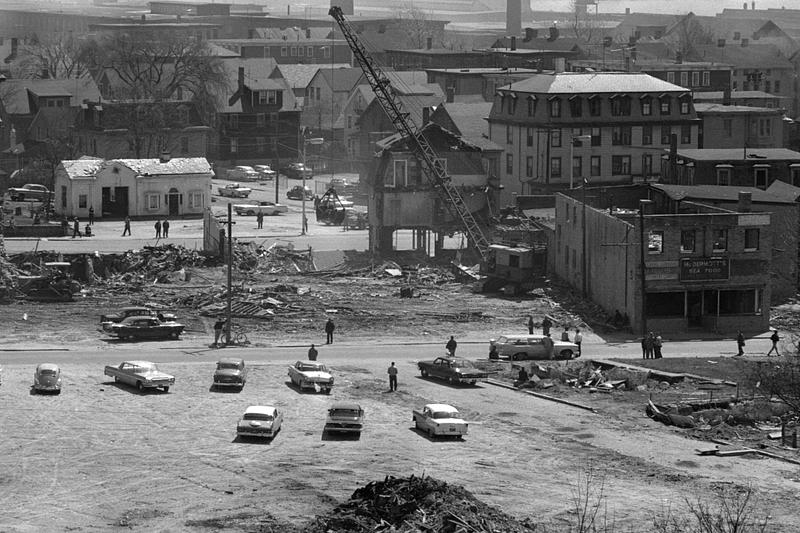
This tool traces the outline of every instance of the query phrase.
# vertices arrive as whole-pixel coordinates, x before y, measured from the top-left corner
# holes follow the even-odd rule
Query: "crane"
[[[482,259],[486,261],[489,255],[489,243],[477,221],[467,207],[459,190],[451,183],[451,179],[435,152],[414,122],[409,113],[404,111],[388,78],[371,57],[344,16],[341,7],[332,6],[328,13],[336,21],[361,68],[378,101],[398,132],[409,141],[412,150],[422,164],[421,166],[426,177],[438,194],[453,217],[461,222],[469,238],[478,251]]]

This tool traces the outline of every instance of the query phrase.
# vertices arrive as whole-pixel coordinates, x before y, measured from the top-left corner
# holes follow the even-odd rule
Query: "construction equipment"
[[[480,226],[467,207],[459,190],[452,184],[443,164],[407,112],[402,111],[402,106],[388,78],[371,57],[359,40],[355,31],[344,17],[341,7],[334,6],[329,9],[329,15],[335,19],[361,68],[379,103],[399,133],[407,139],[412,150],[421,163],[423,172],[454,218],[461,221],[468,237],[485,262],[490,245]]]
[[[315,203],[316,218],[318,223],[323,223],[327,225],[342,225],[345,221],[348,211],[354,207],[351,201],[341,199],[338,195],[335,189],[331,187]]]

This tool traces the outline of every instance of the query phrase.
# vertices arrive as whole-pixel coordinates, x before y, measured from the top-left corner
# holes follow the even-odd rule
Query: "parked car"
[[[223,197],[242,198],[246,198],[251,194],[252,190],[251,188],[242,186],[238,183],[232,183],[218,188],[218,194]]]
[[[474,385],[479,381],[485,380],[490,374],[475,368],[472,362],[462,358],[448,357],[439,357],[432,361],[422,361],[418,362],[418,367],[423,377],[433,377],[446,380],[451,384],[467,384]]]
[[[254,169],[259,175],[260,179],[265,180],[272,180],[277,176],[277,172],[272,169],[269,165],[255,165]]]
[[[149,316],[130,316],[117,323],[113,323],[105,331],[109,334],[118,338],[131,340],[139,338],[156,339],[178,338],[183,331],[185,327],[184,325],[173,321],[169,322],[162,322],[155,317]]]
[[[363,430],[365,412],[359,404],[348,402],[336,402],[329,408],[324,429],[325,432],[345,433],[356,433],[360,434]]]
[[[42,363],[36,367],[34,375],[33,391],[37,393],[49,392],[59,394],[61,391],[62,382],[61,377],[61,371],[58,365],[50,363]]]
[[[154,362],[135,360],[133,361],[126,361],[117,366],[106,366],[104,373],[108,376],[113,377],[115,382],[127,384],[136,387],[140,392],[147,388],[161,388],[164,392],[168,392],[170,387],[174,384],[175,380],[174,376],[161,372]]]
[[[328,189],[333,188],[340,194],[351,195],[357,193],[359,189],[358,183],[351,182],[344,178],[334,177],[329,181],[328,185]]]
[[[424,406],[422,410],[413,410],[413,421],[417,430],[427,433],[430,437],[443,436],[452,436],[460,438],[467,434],[468,428],[468,423],[463,420],[456,408],[446,404],[429,404]]]
[[[228,170],[227,175],[227,180],[244,181],[246,182],[251,181],[258,181],[260,177],[259,173],[252,167],[241,165]]]
[[[244,360],[240,358],[221,358],[217,363],[213,378],[213,388],[224,387],[233,387],[241,389],[245,386],[247,375],[247,371]]]
[[[303,200],[303,194],[305,191],[305,200],[313,200],[314,195],[310,187],[306,186],[298,185],[293,187],[287,191],[286,195],[288,199],[299,200]]]
[[[513,361],[536,359],[548,359],[547,352],[542,341],[545,335],[522,335],[513,334],[509,335],[502,335],[495,339],[490,339],[489,359],[496,359],[506,357]],[[554,345],[553,352],[554,358],[565,359],[571,359],[579,356],[578,346],[574,343],[553,339]]]
[[[257,203],[247,204],[234,204],[233,207],[234,211],[239,215],[253,216],[258,214],[259,212],[266,216],[270,216],[288,212],[288,207],[282,204],[278,204],[268,201],[261,201]]]
[[[291,163],[281,168],[280,172],[285,175],[290,179],[309,179],[313,177],[313,170],[309,167],[302,163]]]
[[[330,394],[332,388],[334,383],[334,379],[323,363],[312,361],[297,361],[293,366],[289,367],[288,374],[292,383],[302,390],[307,389],[312,389]]]
[[[283,415],[277,408],[270,406],[249,406],[246,410],[242,418],[237,422],[237,437],[244,437],[269,438],[274,438],[281,427],[283,419]]]
[[[12,201],[28,201],[32,200],[39,201],[48,201],[52,199],[52,194],[46,186],[38,184],[26,184],[18,188],[9,188],[8,191],[9,196]]]
[[[136,316],[142,316],[146,317],[153,316],[164,322],[169,321],[175,321],[177,317],[174,313],[156,310],[149,307],[141,306],[131,306],[121,308],[118,312],[114,313],[101,315],[101,326],[104,331],[109,331],[111,324],[120,322],[127,317]]]

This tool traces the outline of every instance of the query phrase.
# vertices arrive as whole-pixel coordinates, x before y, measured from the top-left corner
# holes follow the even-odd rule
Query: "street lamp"
[[[584,142],[585,141],[591,141],[592,138],[591,135],[579,135],[571,137],[570,142],[570,157],[569,161],[570,169],[570,189],[574,189],[574,150],[575,142],[578,141]]]
[[[302,176],[302,207],[301,230],[301,235],[306,235],[307,230],[306,213],[306,195],[305,191],[306,181],[306,147],[308,144],[315,145],[322,145],[325,139],[318,137],[315,138],[304,138],[303,145],[302,158],[303,168],[301,172]]]

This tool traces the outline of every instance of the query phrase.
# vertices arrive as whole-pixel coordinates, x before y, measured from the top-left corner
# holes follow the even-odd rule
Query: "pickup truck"
[[[249,196],[252,191],[251,188],[242,186],[238,183],[234,183],[223,186],[225,187],[218,187],[218,194],[224,197],[241,198],[245,198]]]
[[[159,371],[155,363],[147,361],[126,361],[117,366],[106,366],[104,374],[108,376],[113,377],[115,382],[127,384],[135,387],[140,391],[147,389],[160,388],[167,393],[170,387],[176,381],[174,376]]]
[[[445,404],[429,404],[424,406],[422,410],[413,410],[413,421],[417,430],[425,433],[431,437],[442,436],[452,436],[460,438],[467,434],[468,429],[468,425],[460,416],[456,408]]]
[[[270,216],[288,212],[288,207],[285,205],[267,201],[261,201],[256,204],[234,204],[233,209],[239,216],[246,215],[252,216],[260,213],[266,216]]]
[[[51,198],[51,192],[44,185],[36,184],[26,184],[19,188],[9,188],[8,193],[12,201],[28,201],[32,200],[41,201],[49,201]]]
[[[432,361],[422,361],[418,362],[418,367],[421,373],[422,377],[432,377],[446,380],[451,384],[464,384],[475,385],[478,381],[482,381],[489,377],[489,373],[478,369],[469,361],[465,359],[452,357],[439,357]]]

